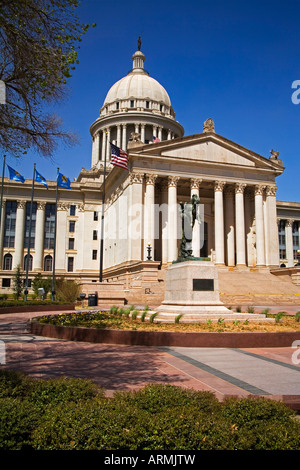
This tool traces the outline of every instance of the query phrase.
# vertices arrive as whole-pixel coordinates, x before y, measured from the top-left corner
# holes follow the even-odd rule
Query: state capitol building
[[[189,202],[193,194],[200,198],[200,215],[193,228],[193,256],[208,257],[218,266],[221,290],[226,293],[226,286],[236,279],[247,279],[248,287],[242,293],[250,295],[260,283],[260,276],[270,280],[285,279],[292,289],[285,292],[294,296],[297,275],[294,271],[299,247],[300,203],[276,201],[276,179],[285,169],[277,151],[272,151],[269,157],[260,155],[218,134],[213,120],[208,116],[203,118],[203,127],[197,135],[185,136],[183,126],[177,121],[167,90],[144,69],[145,57],[139,46],[132,58],[132,70],[112,86],[107,94],[99,115],[90,127],[92,143],[91,168],[82,168],[69,190],[60,188],[56,208],[56,181],[48,181],[48,189],[39,184],[35,187],[30,244],[29,269],[29,281],[39,272],[46,277],[53,270],[54,222],[57,213],[55,274],[97,287],[99,276],[102,203],[104,199],[103,278],[104,283],[119,285],[127,302],[134,302],[138,298],[147,303],[147,299],[158,302],[163,294],[164,272],[168,265],[177,259],[181,236],[179,203]],[[2,294],[11,289],[14,270],[19,265],[25,269],[29,238],[29,219],[32,181],[27,179],[23,185],[5,178],[2,207],[2,223],[0,237],[1,277],[0,284]],[[129,171],[110,164],[110,142],[128,152]]]

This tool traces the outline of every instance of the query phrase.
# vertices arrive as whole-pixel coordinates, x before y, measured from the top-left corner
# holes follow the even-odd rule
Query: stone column
[[[139,134],[139,124],[137,123],[135,123],[135,133],[138,134]]]
[[[168,236],[169,240],[168,251],[168,261],[171,262],[178,258],[178,249],[177,245],[178,241],[178,215],[177,192],[177,184],[180,177],[174,176],[169,176],[168,179]]]
[[[280,262],[279,257],[279,250],[278,227],[277,220],[276,197],[276,186],[268,186],[266,189],[266,197],[267,215],[268,237],[268,265],[272,267],[278,267]]]
[[[245,216],[245,230],[246,252],[246,256],[247,264],[250,268],[256,266],[256,258],[255,241],[254,218],[254,202],[253,191],[249,187],[249,190],[244,192]]]
[[[162,140],[162,127],[159,126],[158,129],[158,137],[160,140],[161,142]]]
[[[1,211],[2,209],[1,218],[0,239],[0,266],[3,267],[3,249],[4,239],[5,221],[5,214],[6,202],[4,199],[2,202],[2,206]]]
[[[215,181],[214,188],[214,203],[215,233],[215,264],[221,265],[225,265],[224,248],[224,222],[223,193],[223,189],[225,185],[225,181]]]
[[[111,130],[112,129],[108,128],[107,131],[106,154],[106,161],[109,161],[110,159],[111,150],[110,148],[111,134]]]
[[[24,253],[24,241],[25,223],[26,205],[26,201],[22,200],[18,200],[17,203],[16,219],[15,236],[15,253],[13,257],[13,268],[14,270],[19,264],[22,270],[23,269]]]
[[[201,242],[200,237],[200,207],[197,207],[197,213],[198,221],[196,218],[193,230],[193,237],[192,242],[193,256],[198,257],[200,257]],[[198,178],[192,178],[190,183],[191,193],[191,198],[194,194],[195,195],[199,198],[199,187],[202,182],[202,179]]]
[[[265,243],[264,222],[263,199],[263,194],[265,186],[261,185],[255,186],[255,214],[256,236],[256,266],[265,266],[266,263],[265,258]]]
[[[46,202],[38,202],[37,207],[36,219],[35,240],[35,253],[33,259],[33,270],[39,272],[43,271],[44,238],[45,222],[45,212]]]
[[[169,245],[168,238],[168,183],[164,181],[161,185],[161,216],[162,232],[161,236],[162,240],[162,263],[167,263],[168,261],[168,243]]]
[[[103,162],[106,154],[106,141],[107,137],[106,133],[106,129],[103,129],[102,134],[102,148],[101,155],[101,159]]]
[[[169,129],[168,131],[167,140],[171,140],[172,136],[171,130]]]
[[[158,175],[152,174],[146,174],[146,183],[144,205],[144,259],[147,260],[147,246],[149,243],[152,248],[152,258],[154,261],[154,254],[155,232],[155,181]]]
[[[225,189],[225,229],[226,251],[226,260],[228,266],[235,266],[235,230],[234,223],[235,219],[234,214],[234,190],[231,186]]]
[[[119,125],[121,124],[117,125],[117,145],[120,149],[121,145],[121,125]]]
[[[67,220],[67,215],[68,205],[62,202],[58,202],[57,213],[57,224],[56,247],[56,256],[55,267],[56,271],[61,272],[65,272],[67,268],[66,265],[66,250],[68,238],[68,232],[69,228]],[[70,234],[76,238],[76,221],[75,223],[75,232]]]
[[[141,124],[141,140],[144,144],[145,142],[145,124]]]
[[[157,137],[157,126],[155,125],[153,125],[153,137]]]
[[[294,220],[292,219],[288,219],[286,220],[285,229],[286,249],[286,255],[288,267],[290,267],[294,266],[293,244],[293,241],[292,228]]]
[[[122,148],[125,152],[126,151],[127,145],[127,125],[125,124],[123,124],[122,131]]]
[[[93,137],[92,152],[92,167],[93,167],[98,163],[99,159],[99,153],[100,135],[98,131]]]
[[[144,174],[136,172],[131,172],[129,177],[130,179],[130,203],[128,213],[128,260],[141,260],[144,258],[142,254],[143,228],[143,188]]]
[[[236,245],[236,264],[242,266],[246,264],[245,249],[245,230],[244,207],[244,190],[247,184],[241,183],[237,183],[235,187],[235,213]]]

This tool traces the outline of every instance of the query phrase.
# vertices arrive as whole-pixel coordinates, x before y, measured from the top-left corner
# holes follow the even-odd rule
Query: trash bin
[[[93,294],[89,294],[88,297],[88,306],[97,306],[98,300],[97,293]]]

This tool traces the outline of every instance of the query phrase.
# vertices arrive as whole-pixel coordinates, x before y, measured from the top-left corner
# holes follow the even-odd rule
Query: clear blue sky
[[[178,121],[184,126],[186,135],[202,132],[204,122],[209,116],[214,119],[217,133],[268,158],[271,149],[278,150],[286,170],[277,180],[277,200],[300,201],[299,187],[300,171],[300,105],[292,104],[292,83],[300,78],[300,1],[255,0],[250,2],[215,0],[211,2],[200,0],[154,0],[150,2],[133,0],[117,0],[110,2],[99,0],[83,0],[78,12],[82,22],[97,23],[97,27],[90,29],[83,39],[79,53],[79,63],[68,84],[68,98],[54,109],[63,119],[65,128],[75,130],[81,138],[80,144],[71,149],[61,146],[51,160],[38,157],[31,152],[20,163],[10,157],[7,161],[27,178],[31,178],[33,172],[28,161],[37,163],[37,170],[50,180],[55,179],[57,165],[71,180],[78,175],[82,167],[91,168],[91,141],[89,127],[97,117],[109,88],[118,80],[127,74],[132,66],[132,55],[137,48],[137,37],[142,36],[142,50],[146,57],[145,69],[167,89]]]

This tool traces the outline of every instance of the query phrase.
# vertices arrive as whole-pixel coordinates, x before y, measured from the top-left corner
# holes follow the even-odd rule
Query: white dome
[[[168,107],[172,105],[168,94],[161,84],[153,78],[144,73],[139,73],[133,72],[121,79],[112,86],[106,96],[103,106],[119,101],[133,98],[136,99],[147,100],[161,103]]]

